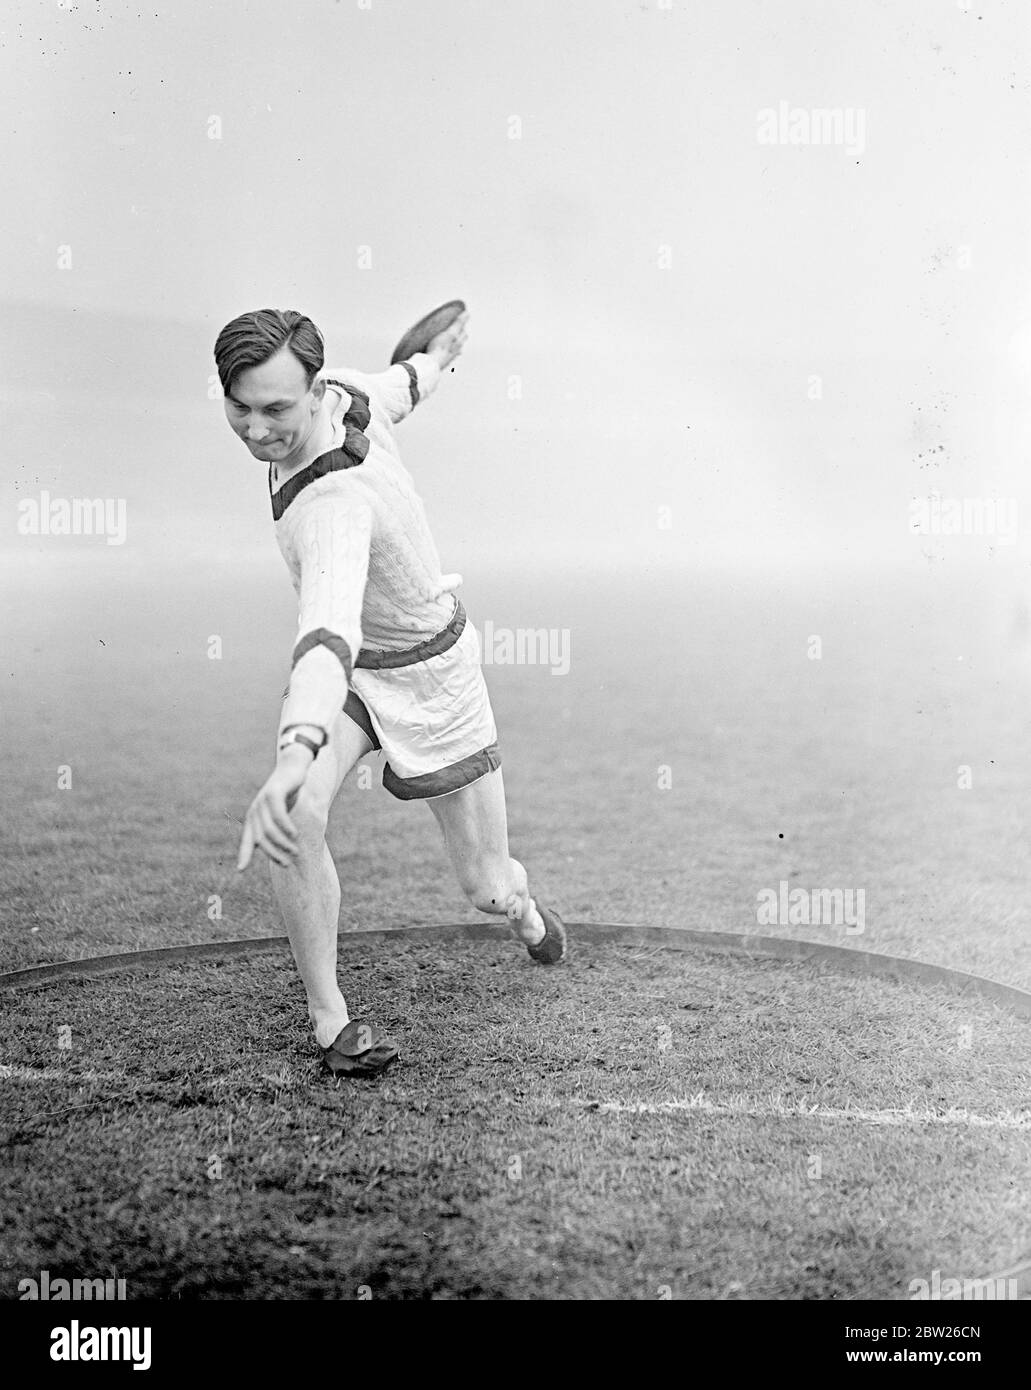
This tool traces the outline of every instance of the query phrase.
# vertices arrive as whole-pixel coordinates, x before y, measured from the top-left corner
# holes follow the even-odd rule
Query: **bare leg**
[[[473,904],[483,912],[507,917],[515,935],[527,945],[536,945],[545,936],[545,926],[529,893],[526,872],[522,864],[510,857],[507,832],[507,819],[502,772],[499,768],[467,786],[446,795],[430,799],[428,804],[439,824],[462,889]]]
[[[327,746],[318,754],[290,816],[298,830],[296,861],[285,867],[270,863],[273,886],[285,923],[294,956],[307,996],[308,1010],[319,1046],[329,1046],[349,1020],[348,1009],[337,979],[337,938],[341,890],[338,876],[325,836],[329,812],[345,776],[371,747],[369,739],[351,718],[339,714]]]

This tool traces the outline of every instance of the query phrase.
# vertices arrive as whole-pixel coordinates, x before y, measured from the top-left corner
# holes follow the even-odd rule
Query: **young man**
[[[565,958],[566,938],[561,918],[530,897],[525,869],[509,855],[505,801],[496,726],[479,663],[479,641],[455,592],[461,576],[444,574],[413,481],[400,459],[392,428],[437,387],[441,373],[463,351],[468,313],[464,313],[421,352],[377,375],[324,370],[324,340],[311,320],[296,312],[265,309],[239,316],[219,333],[214,352],[229,426],[267,469],[277,539],[299,597],[299,622],[290,681],[280,721],[277,763],[247,811],[237,867],[244,871],[256,847],[266,853],[324,1064],[335,1075],[377,1075],[397,1057],[397,1046],[366,1020],[351,1019],[336,976],[340,884],[325,838],[328,813],[346,775],[371,748],[385,753],[384,784],[397,798],[426,800],[439,824],[463,890],[477,909],[506,918],[535,961],[550,965]]]

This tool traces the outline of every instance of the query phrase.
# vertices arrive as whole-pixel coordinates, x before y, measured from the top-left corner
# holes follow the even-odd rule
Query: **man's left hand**
[[[469,318],[469,311],[465,310],[445,329],[434,337],[427,346],[426,353],[436,361],[442,371],[449,366],[462,352],[467,336],[467,326]]]

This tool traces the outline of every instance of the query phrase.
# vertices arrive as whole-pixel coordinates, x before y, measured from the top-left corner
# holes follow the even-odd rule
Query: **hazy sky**
[[[406,427],[402,453],[422,488],[447,570],[487,558],[515,571],[531,560],[585,564],[884,565],[984,556],[990,543],[973,537],[919,541],[907,534],[908,500],[934,487],[948,496],[1014,496],[1031,519],[1026,394],[1031,381],[1027,157],[1029,13],[1023,0],[669,0],[300,0],[296,3],[15,3],[8,3],[0,53],[7,178],[0,255],[6,424],[3,550],[16,565],[57,563],[54,543],[13,534],[16,501],[40,491],[127,499],[129,527],[122,563],[203,562],[215,551],[275,565],[264,484],[208,394],[211,340],[230,316],[266,305],[304,309],[325,329],[331,364],[376,368],[409,322],[438,301],[460,294],[472,307],[472,340],[456,375]],[[760,138],[761,111],[839,111],[841,143],[770,143]],[[996,548],[999,564],[1027,564],[1023,528],[1015,546]]]

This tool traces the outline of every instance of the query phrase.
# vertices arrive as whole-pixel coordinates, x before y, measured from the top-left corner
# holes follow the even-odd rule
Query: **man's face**
[[[324,383],[318,380],[308,390],[304,366],[285,345],[266,362],[239,372],[224,400],[226,417],[233,431],[248,445],[253,457],[266,462],[281,462],[288,459],[303,446],[313,427],[324,395]]]

